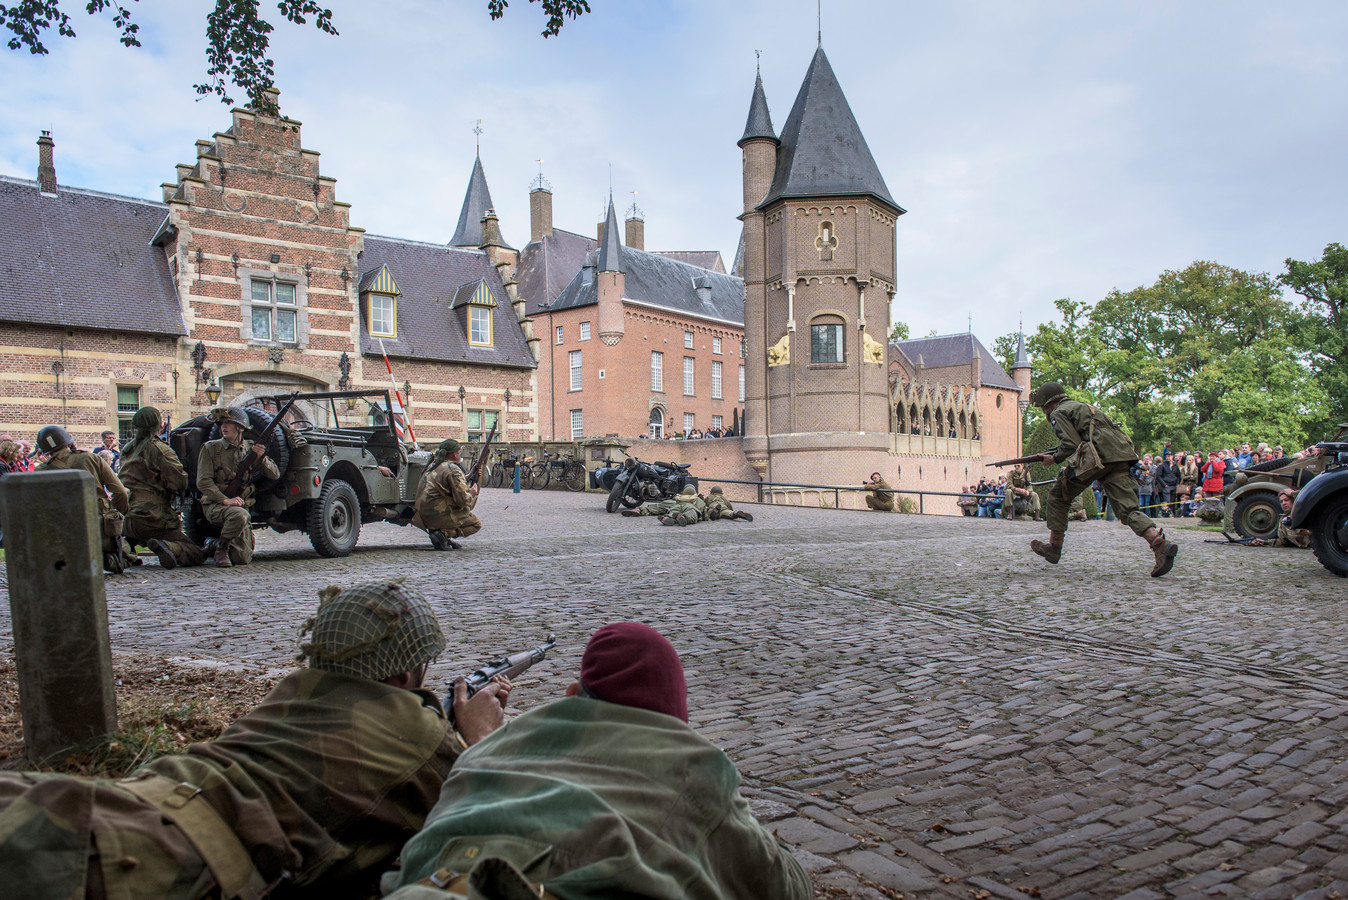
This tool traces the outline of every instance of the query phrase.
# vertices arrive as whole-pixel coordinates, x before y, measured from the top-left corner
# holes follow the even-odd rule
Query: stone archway
[[[254,370],[232,373],[221,378],[222,394],[218,405],[265,408],[259,398],[269,398],[298,391],[302,392],[328,390],[328,384],[311,377],[279,370]],[[307,420],[317,427],[331,427],[329,420],[331,416],[327,405],[298,399],[286,421]]]

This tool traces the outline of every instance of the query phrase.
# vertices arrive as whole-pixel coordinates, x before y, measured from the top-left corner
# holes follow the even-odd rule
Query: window
[[[140,399],[140,386],[116,385],[116,400],[117,428],[119,443],[134,438],[134,428],[132,424],[132,419],[141,406]]]
[[[570,380],[570,391],[578,391],[582,389],[582,351],[577,350],[569,352]]]
[[[684,412],[683,417],[683,429],[686,436],[695,426],[695,417],[693,413]]]
[[[555,331],[555,343],[560,346],[564,341],[564,330],[562,325],[557,325]]]
[[[653,351],[651,354],[651,391],[663,392],[663,352]]]
[[[740,364],[738,377],[739,387],[738,396],[739,402],[745,402],[745,366]]]
[[[579,325],[579,341],[586,341],[590,340],[591,334],[591,322],[581,322]]]
[[[250,299],[251,303],[251,335],[253,339],[292,344],[296,342],[296,321],[297,317],[296,286],[292,284],[254,278],[250,279],[251,285]]]
[[[712,379],[712,393],[711,395],[713,399],[722,399],[722,361],[713,361],[711,365]]]
[[[476,410],[468,409],[466,413],[466,438],[468,442],[482,442],[498,420],[498,411],[492,410]]]
[[[691,350],[694,346],[694,333],[690,331],[684,331],[684,347]]]
[[[843,332],[843,324],[838,324],[811,325],[811,363],[844,363]]]
[[[712,415],[712,428],[717,429],[721,428],[723,423],[723,417],[719,415]]]
[[[719,337],[712,337],[712,349],[714,354],[722,354],[722,339]]]
[[[690,357],[683,357],[683,392],[685,396],[694,396],[694,358]]]
[[[492,308],[476,305],[469,305],[469,344],[475,346],[492,346],[493,341],[492,332]]]
[[[571,440],[577,440],[583,439],[584,435],[583,422],[583,410],[576,409],[570,411],[571,425]]]
[[[652,409],[648,421],[648,433],[651,438],[660,439],[664,437],[664,412],[661,408],[657,407]]]
[[[368,297],[369,307],[369,330],[371,335],[385,337],[396,337],[396,310],[395,299],[392,295],[375,293],[370,293]]]

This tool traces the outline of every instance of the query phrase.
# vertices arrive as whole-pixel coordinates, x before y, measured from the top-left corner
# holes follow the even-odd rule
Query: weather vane
[[[480,136],[484,133],[481,125],[483,120],[478,119],[472,132],[478,137],[476,138],[477,144],[477,148],[480,152]]]
[[[539,164],[539,171],[538,175],[530,185],[531,190],[538,190],[551,191],[551,184],[545,177],[543,173],[543,167],[544,159],[540,158],[536,160]]]
[[[627,211],[626,219],[636,219],[644,221],[644,211],[637,204],[636,200],[638,191],[632,189],[632,202],[631,206]]]

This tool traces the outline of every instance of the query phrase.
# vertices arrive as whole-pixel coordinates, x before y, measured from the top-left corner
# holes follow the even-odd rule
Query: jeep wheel
[[[1311,524],[1311,544],[1316,557],[1329,571],[1341,577],[1348,577],[1348,496],[1340,495],[1328,501]]]
[[[1242,537],[1268,539],[1276,536],[1278,523],[1282,516],[1281,507],[1275,493],[1261,490],[1245,494],[1236,502],[1232,516],[1233,526]]]
[[[320,555],[329,558],[348,556],[356,546],[359,534],[361,519],[359,498],[350,484],[339,479],[330,479],[323,486],[318,497],[309,503],[306,515],[306,529],[312,545]]]

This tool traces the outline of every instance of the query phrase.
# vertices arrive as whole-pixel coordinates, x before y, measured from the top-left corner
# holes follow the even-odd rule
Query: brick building
[[[180,165],[158,203],[57,185],[50,135],[39,140],[39,182],[0,178],[0,330],[7,364],[0,400],[6,430],[29,436],[45,423],[65,423],[80,444],[94,444],[100,430],[127,427],[136,407],[154,403],[181,421],[217,403],[244,404],[259,395],[297,389],[380,388],[391,386],[380,343],[386,348],[399,384],[410,387],[408,409],[423,441],[468,436],[493,416],[508,414],[511,436],[521,440],[535,435],[534,361],[512,289],[516,255],[501,241],[489,208],[478,218],[478,248],[468,249],[371,236],[350,222],[350,205],[335,199],[335,179],[319,172],[319,153],[303,148],[299,122],[236,108],[230,129],[198,142],[196,162]],[[347,422],[367,420],[373,409],[338,410]],[[305,407],[301,416],[327,425],[327,410]]]

